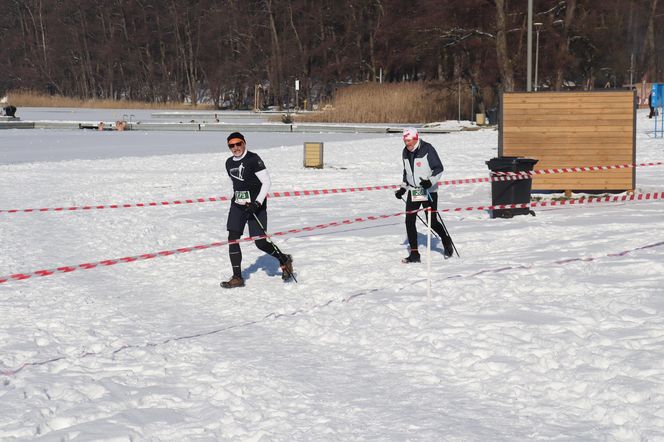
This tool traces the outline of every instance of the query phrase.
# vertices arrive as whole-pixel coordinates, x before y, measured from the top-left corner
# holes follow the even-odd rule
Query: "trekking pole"
[[[419,220],[424,224],[426,228],[432,231],[436,236],[437,237],[442,240],[438,234],[434,231],[431,229],[429,229],[429,226],[427,222],[420,216],[419,211],[415,213],[416,214]],[[406,203],[406,199],[405,201],[403,197],[400,199]]]
[[[270,238],[261,222],[258,218],[255,213],[251,213],[265,236],[267,241],[271,244],[276,252],[281,256],[285,256],[285,255],[274,242]],[[298,282],[293,273],[286,267],[285,268],[285,269],[288,275],[293,278],[293,279],[296,283]]]
[[[451,243],[453,248],[457,255],[457,257],[461,257],[460,256],[456,247],[448,231],[440,213],[436,210],[435,212],[442,226],[445,233],[450,240]],[[433,202],[432,198],[428,190],[426,191],[428,199],[432,204]]]

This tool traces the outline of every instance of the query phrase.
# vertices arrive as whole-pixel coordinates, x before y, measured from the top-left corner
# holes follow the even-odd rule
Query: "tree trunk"
[[[656,67],[655,36],[655,25],[654,21],[655,19],[658,0],[650,0],[650,9],[648,19],[648,26],[644,38],[643,45],[642,60],[643,72],[651,82],[657,81],[655,67]]]
[[[502,86],[504,91],[514,91],[514,77],[513,70],[507,45],[507,38],[506,7],[506,0],[496,0],[496,48],[497,62],[499,69]]]
[[[554,84],[555,90],[560,91],[563,87],[563,83],[565,79],[565,71],[568,64],[568,60],[570,56],[569,51],[569,43],[570,29],[574,20],[574,18],[576,7],[576,0],[567,0],[565,16],[560,34],[560,40],[558,46],[556,61],[555,80]]]
[[[282,76],[281,53],[277,29],[272,8],[272,0],[265,0],[269,21],[271,41],[271,60],[269,72],[272,93],[276,101],[277,106],[281,109],[283,102],[283,97],[281,96]]]

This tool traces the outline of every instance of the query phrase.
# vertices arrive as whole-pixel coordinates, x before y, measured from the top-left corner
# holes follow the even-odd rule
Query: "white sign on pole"
[[[298,91],[299,91],[300,87],[300,83],[299,80],[295,80],[295,90]]]

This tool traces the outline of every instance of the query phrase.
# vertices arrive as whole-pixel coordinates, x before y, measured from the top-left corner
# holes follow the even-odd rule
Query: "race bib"
[[[419,202],[428,201],[428,198],[426,190],[421,187],[418,187],[410,189],[411,199],[411,201],[415,202]]]
[[[239,204],[249,204],[251,201],[250,191],[235,191],[235,202]]]

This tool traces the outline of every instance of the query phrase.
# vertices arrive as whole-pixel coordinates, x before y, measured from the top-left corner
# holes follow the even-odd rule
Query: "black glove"
[[[433,185],[431,181],[428,179],[420,179],[420,186],[425,189],[429,189]]]
[[[396,191],[395,190],[394,194],[397,199],[402,199],[403,196],[406,192],[406,188],[402,187],[401,187]]]
[[[261,210],[262,204],[257,201],[253,201],[253,202],[246,204],[244,210],[249,214],[254,214]]]

